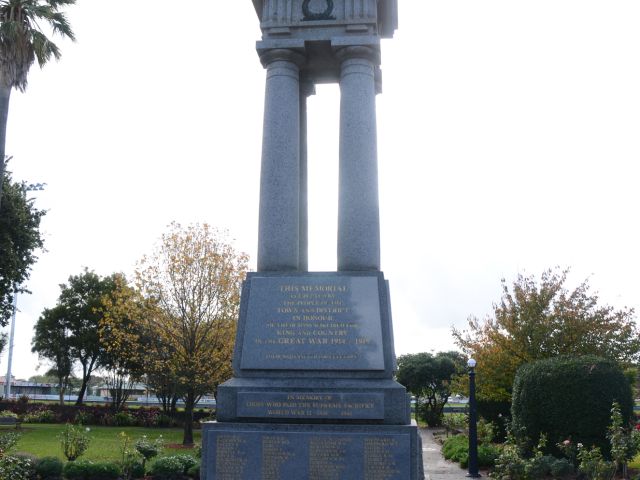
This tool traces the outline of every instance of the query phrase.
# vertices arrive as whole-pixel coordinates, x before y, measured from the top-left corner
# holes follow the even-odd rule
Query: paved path
[[[425,480],[463,480],[468,472],[460,468],[458,464],[447,461],[441,454],[440,446],[434,439],[432,429],[428,429],[420,428],[420,434],[422,438],[423,446],[423,457],[425,476]]]

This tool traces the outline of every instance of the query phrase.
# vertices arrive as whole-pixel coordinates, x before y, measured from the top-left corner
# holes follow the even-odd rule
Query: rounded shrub
[[[154,480],[167,480],[182,479],[185,471],[183,464],[176,456],[168,456],[166,457],[162,457],[156,460],[151,466],[149,473]]]
[[[119,465],[112,462],[75,461],[73,462],[68,462],[64,467],[63,471],[65,480],[115,480],[119,479],[122,473]]]
[[[120,467],[118,464],[111,462],[96,462],[91,466],[90,471],[91,476],[87,477],[93,480],[118,480],[121,476],[122,472]]]
[[[81,460],[77,461],[73,461],[67,462],[64,466],[63,470],[64,478],[67,480],[84,480],[88,478],[87,475],[90,473],[91,469],[92,462],[85,460]]]
[[[519,444],[530,453],[539,440],[541,434],[546,434],[548,439],[546,451],[559,456],[556,445],[568,439],[589,446],[598,446],[605,455],[609,455],[609,443],[606,437],[613,402],[619,402],[625,424],[632,417],[633,401],[630,385],[616,362],[593,356],[582,357],[559,357],[538,361],[523,365],[517,372],[513,387],[512,414],[514,435]]]
[[[177,454],[179,455],[174,455],[174,459],[175,457],[182,465],[183,469],[183,473],[185,473],[191,468],[199,464],[198,460],[193,457],[194,456],[183,454]]]
[[[55,480],[61,478],[63,467],[64,466],[62,461],[56,457],[44,457],[37,460],[35,466],[35,470],[38,476],[43,480]]]

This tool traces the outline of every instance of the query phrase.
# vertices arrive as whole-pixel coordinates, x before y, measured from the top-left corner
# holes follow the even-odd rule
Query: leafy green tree
[[[48,25],[53,33],[74,40],[75,38],[69,23],[64,13],[60,11],[61,7],[75,4],[75,0],[0,0],[0,179],[4,179],[6,134],[10,97],[13,87],[23,92],[26,88],[29,70],[35,61],[42,67],[52,58],[59,59],[61,55],[59,48],[42,32],[41,25]],[[2,204],[3,186],[0,180],[0,207]]]
[[[13,310],[13,299],[16,292],[25,292],[20,286],[29,277],[30,269],[37,259],[34,252],[43,246],[43,242],[39,228],[41,219],[46,212],[35,208],[33,199],[27,199],[26,190],[22,184],[12,182],[9,172],[5,172],[5,200],[0,207],[0,327],[7,325]],[[0,348],[4,342],[0,340]]]
[[[64,405],[64,395],[69,383],[73,368],[73,360],[70,353],[70,345],[69,338],[70,332],[67,326],[66,310],[61,306],[57,306],[52,309],[45,309],[35,326],[34,331],[34,336],[32,340],[32,352],[38,353],[40,359],[44,359],[50,362],[52,367],[48,373],[54,375],[57,380],[59,391],[59,399],[60,405]]]
[[[422,417],[429,426],[438,426],[442,425],[443,410],[452,392],[451,388],[453,379],[464,370],[464,357],[457,352],[440,352],[435,355],[426,352],[422,353],[402,355],[398,359],[397,381],[406,387],[409,392],[415,396],[416,402],[416,415]]]
[[[50,375],[49,372],[48,372],[43,375],[35,375],[28,377],[28,381],[33,383],[48,384],[55,384],[58,380],[57,376],[55,375]]]
[[[138,287],[149,305],[149,312],[144,318],[150,341],[147,351],[149,362],[148,372],[154,373],[163,370],[176,379],[178,392],[185,401],[184,445],[193,444],[193,434],[192,427],[194,406],[204,394],[215,394],[217,386],[231,376],[231,361],[240,301],[240,290],[247,268],[247,256],[236,251],[223,235],[206,225],[194,225],[184,228],[174,222],[168,234],[163,235],[159,246],[151,256],[143,258],[136,273]]]
[[[613,360],[625,366],[637,363],[640,353],[640,339],[635,321],[635,311],[629,308],[616,309],[610,306],[600,304],[597,294],[591,292],[588,280],[584,281],[573,290],[566,288],[568,270],[555,269],[544,271],[539,281],[533,276],[518,276],[511,286],[502,280],[502,299],[495,305],[493,314],[482,321],[475,317],[470,317],[468,330],[453,329],[453,335],[458,346],[467,354],[478,360],[477,375],[479,398],[496,401],[511,400],[512,387],[516,371],[521,365],[537,360],[564,355],[595,355]]]
[[[85,268],[82,274],[69,277],[68,284],[60,284],[61,292],[55,310],[55,315],[59,320],[58,324],[44,322],[50,315],[46,309],[38,323],[43,320],[42,335],[49,333],[54,337],[62,338],[57,331],[63,329],[65,341],[72,364],[78,361],[82,371],[82,376],[76,404],[82,405],[90,381],[94,372],[99,368],[105,357],[105,352],[100,340],[98,330],[104,313],[102,308],[104,297],[112,294],[116,287],[116,274],[106,277],[102,277]],[[34,338],[34,349],[36,345],[36,338]],[[38,324],[35,331],[38,332]]]

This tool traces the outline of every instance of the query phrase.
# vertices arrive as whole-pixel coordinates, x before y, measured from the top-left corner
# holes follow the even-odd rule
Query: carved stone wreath
[[[333,0],[325,0],[326,4],[326,8],[324,12],[312,12],[309,7],[310,0],[304,0],[302,6],[303,15],[304,15],[303,21],[326,20],[335,20],[335,16],[332,15],[334,7],[334,3]]]

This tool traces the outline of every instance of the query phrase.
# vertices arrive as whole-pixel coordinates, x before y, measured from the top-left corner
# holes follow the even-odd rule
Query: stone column
[[[338,50],[337,55],[341,63],[340,89],[341,93],[340,116],[339,171],[338,252],[338,271],[380,270],[380,238],[377,159],[376,108],[376,85],[375,70],[379,62],[379,53],[373,48],[361,46],[352,46]]]
[[[300,93],[299,70],[305,58],[299,53],[284,48],[265,51],[261,56],[261,60],[267,71],[264,117],[261,171],[258,243],[258,271],[294,271],[299,269],[299,241],[300,161]]]
[[[315,94],[315,87],[311,81],[307,79],[302,79],[300,85],[300,189],[299,212],[299,271],[305,272],[308,271],[308,167],[307,144],[307,98],[311,95]]]

